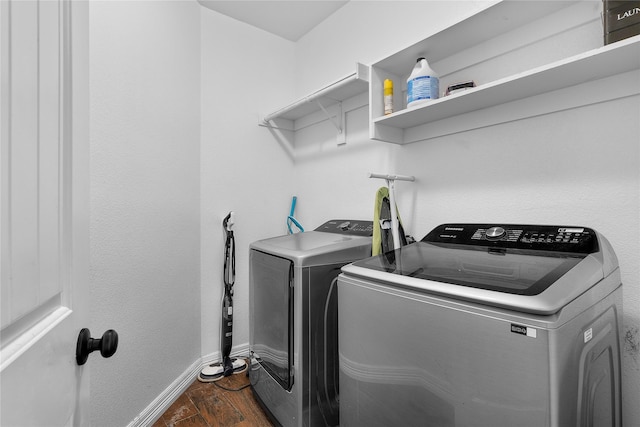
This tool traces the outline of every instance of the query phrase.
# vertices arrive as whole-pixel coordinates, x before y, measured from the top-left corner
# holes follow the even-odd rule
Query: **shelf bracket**
[[[340,129],[338,130],[337,141],[338,146],[346,144],[346,131],[345,127],[346,121],[346,113],[343,108],[341,101],[338,105],[337,117],[339,118],[340,124]]]
[[[336,105],[337,110],[335,118],[331,115],[321,103],[319,99],[315,99],[316,103],[326,116],[328,120],[332,123],[337,130],[338,131],[337,142],[338,145],[342,145],[346,143],[346,138],[345,133],[343,127],[344,119],[344,115],[342,107],[342,102],[338,102]]]
[[[316,100],[316,102],[319,107],[325,114],[328,119],[333,123],[334,127],[336,127],[338,131],[341,131],[341,125],[339,122],[339,118],[338,121],[334,120],[330,113],[324,107],[319,100]],[[339,109],[340,111],[341,109],[341,103],[338,103]],[[336,117],[337,117],[341,116],[340,115],[339,113]]]

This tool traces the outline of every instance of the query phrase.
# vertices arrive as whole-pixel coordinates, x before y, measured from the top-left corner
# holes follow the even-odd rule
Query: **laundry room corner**
[[[201,336],[203,361],[207,363],[218,362],[220,357],[221,305],[223,293],[224,232],[221,221],[229,212],[234,211],[234,234],[236,241],[236,277],[234,289],[233,355],[248,356],[249,328],[248,246],[252,241],[286,233],[286,217],[291,199],[294,160],[278,144],[267,129],[258,126],[259,114],[287,101],[293,97],[293,89],[291,85],[294,43],[201,6],[201,40],[202,50],[201,95],[201,228]],[[256,80],[265,83],[256,85]]]
[[[373,220],[377,191],[387,183],[369,174],[395,174],[415,178],[394,184],[397,205],[405,233],[419,240],[442,223],[561,224],[592,228],[610,241],[619,262],[623,298],[620,331],[622,412],[626,427],[640,419],[640,176],[640,71],[636,69],[539,93],[396,131],[399,139],[390,143],[377,134],[370,108],[375,95],[367,89],[326,109],[321,104],[292,130],[262,116],[342,79],[366,69],[370,80],[374,65],[421,40],[452,29],[461,22],[505,1],[349,1],[295,42],[211,10],[201,1],[95,1],[91,2],[91,304],[95,309],[90,330],[118,329],[121,339],[119,352],[110,360],[96,359],[91,362],[91,421],[96,427],[142,423],[140,410],[149,411],[161,398],[165,407],[177,381],[195,380],[196,370],[220,360],[225,251],[224,219],[232,212],[236,246],[232,356],[249,356],[251,333],[251,250],[287,233],[287,219],[296,196],[295,219],[309,232],[331,219]],[[550,12],[552,26],[527,23],[476,46],[454,37],[463,48],[429,64],[434,70],[443,69],[441,81],[510,77],[602,46],[601,0],[563,2],[564,12]],[[285,242],[314,238],[286,235]],[[406,65],[407,76],[416,58],[412,56]],[[395,83],[401,100],[404,81]]]

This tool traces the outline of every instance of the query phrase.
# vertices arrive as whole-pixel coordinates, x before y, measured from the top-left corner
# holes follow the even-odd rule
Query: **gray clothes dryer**
[[[337,310],[337,277],[343,265],[371,256],[372,221],[332,220],[311,231],[261,240],[250,244],[250,349],[251,357],[249,375],[254,394],[276,423],[285,426],[336,426],[339,422],[339,380]]]
[[[342,427],[410,426],[469,427],[516,426],[520,427],[621,426],[620,334],[622,318],[622,287],[617,258],[607,239],[590,228],[529,225],[443,224],[416,243],[376,257],[367,258],[344,267],[338,281],[339,298],[340,404]]]

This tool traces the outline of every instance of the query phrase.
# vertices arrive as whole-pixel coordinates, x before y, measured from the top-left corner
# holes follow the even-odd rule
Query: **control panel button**
[[[344,231],[348,230],[350,225],[350,223],[349,221],[345,221],[338,225],[338,228]]]
[[[499,227],[492,227],[488,229],[487,228],[485,235],[488,240],[495,240],[499,239],[504,236],[505,236],[506,232],[505,228]]]

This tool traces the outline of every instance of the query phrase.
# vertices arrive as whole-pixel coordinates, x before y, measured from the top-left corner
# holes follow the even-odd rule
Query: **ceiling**
[[[295,42],[337,10],[346,4],[348,0],[341,1],[327,0],[287,0],[283,1],[261,0],[198,0],[203,6],[230,17]]]

